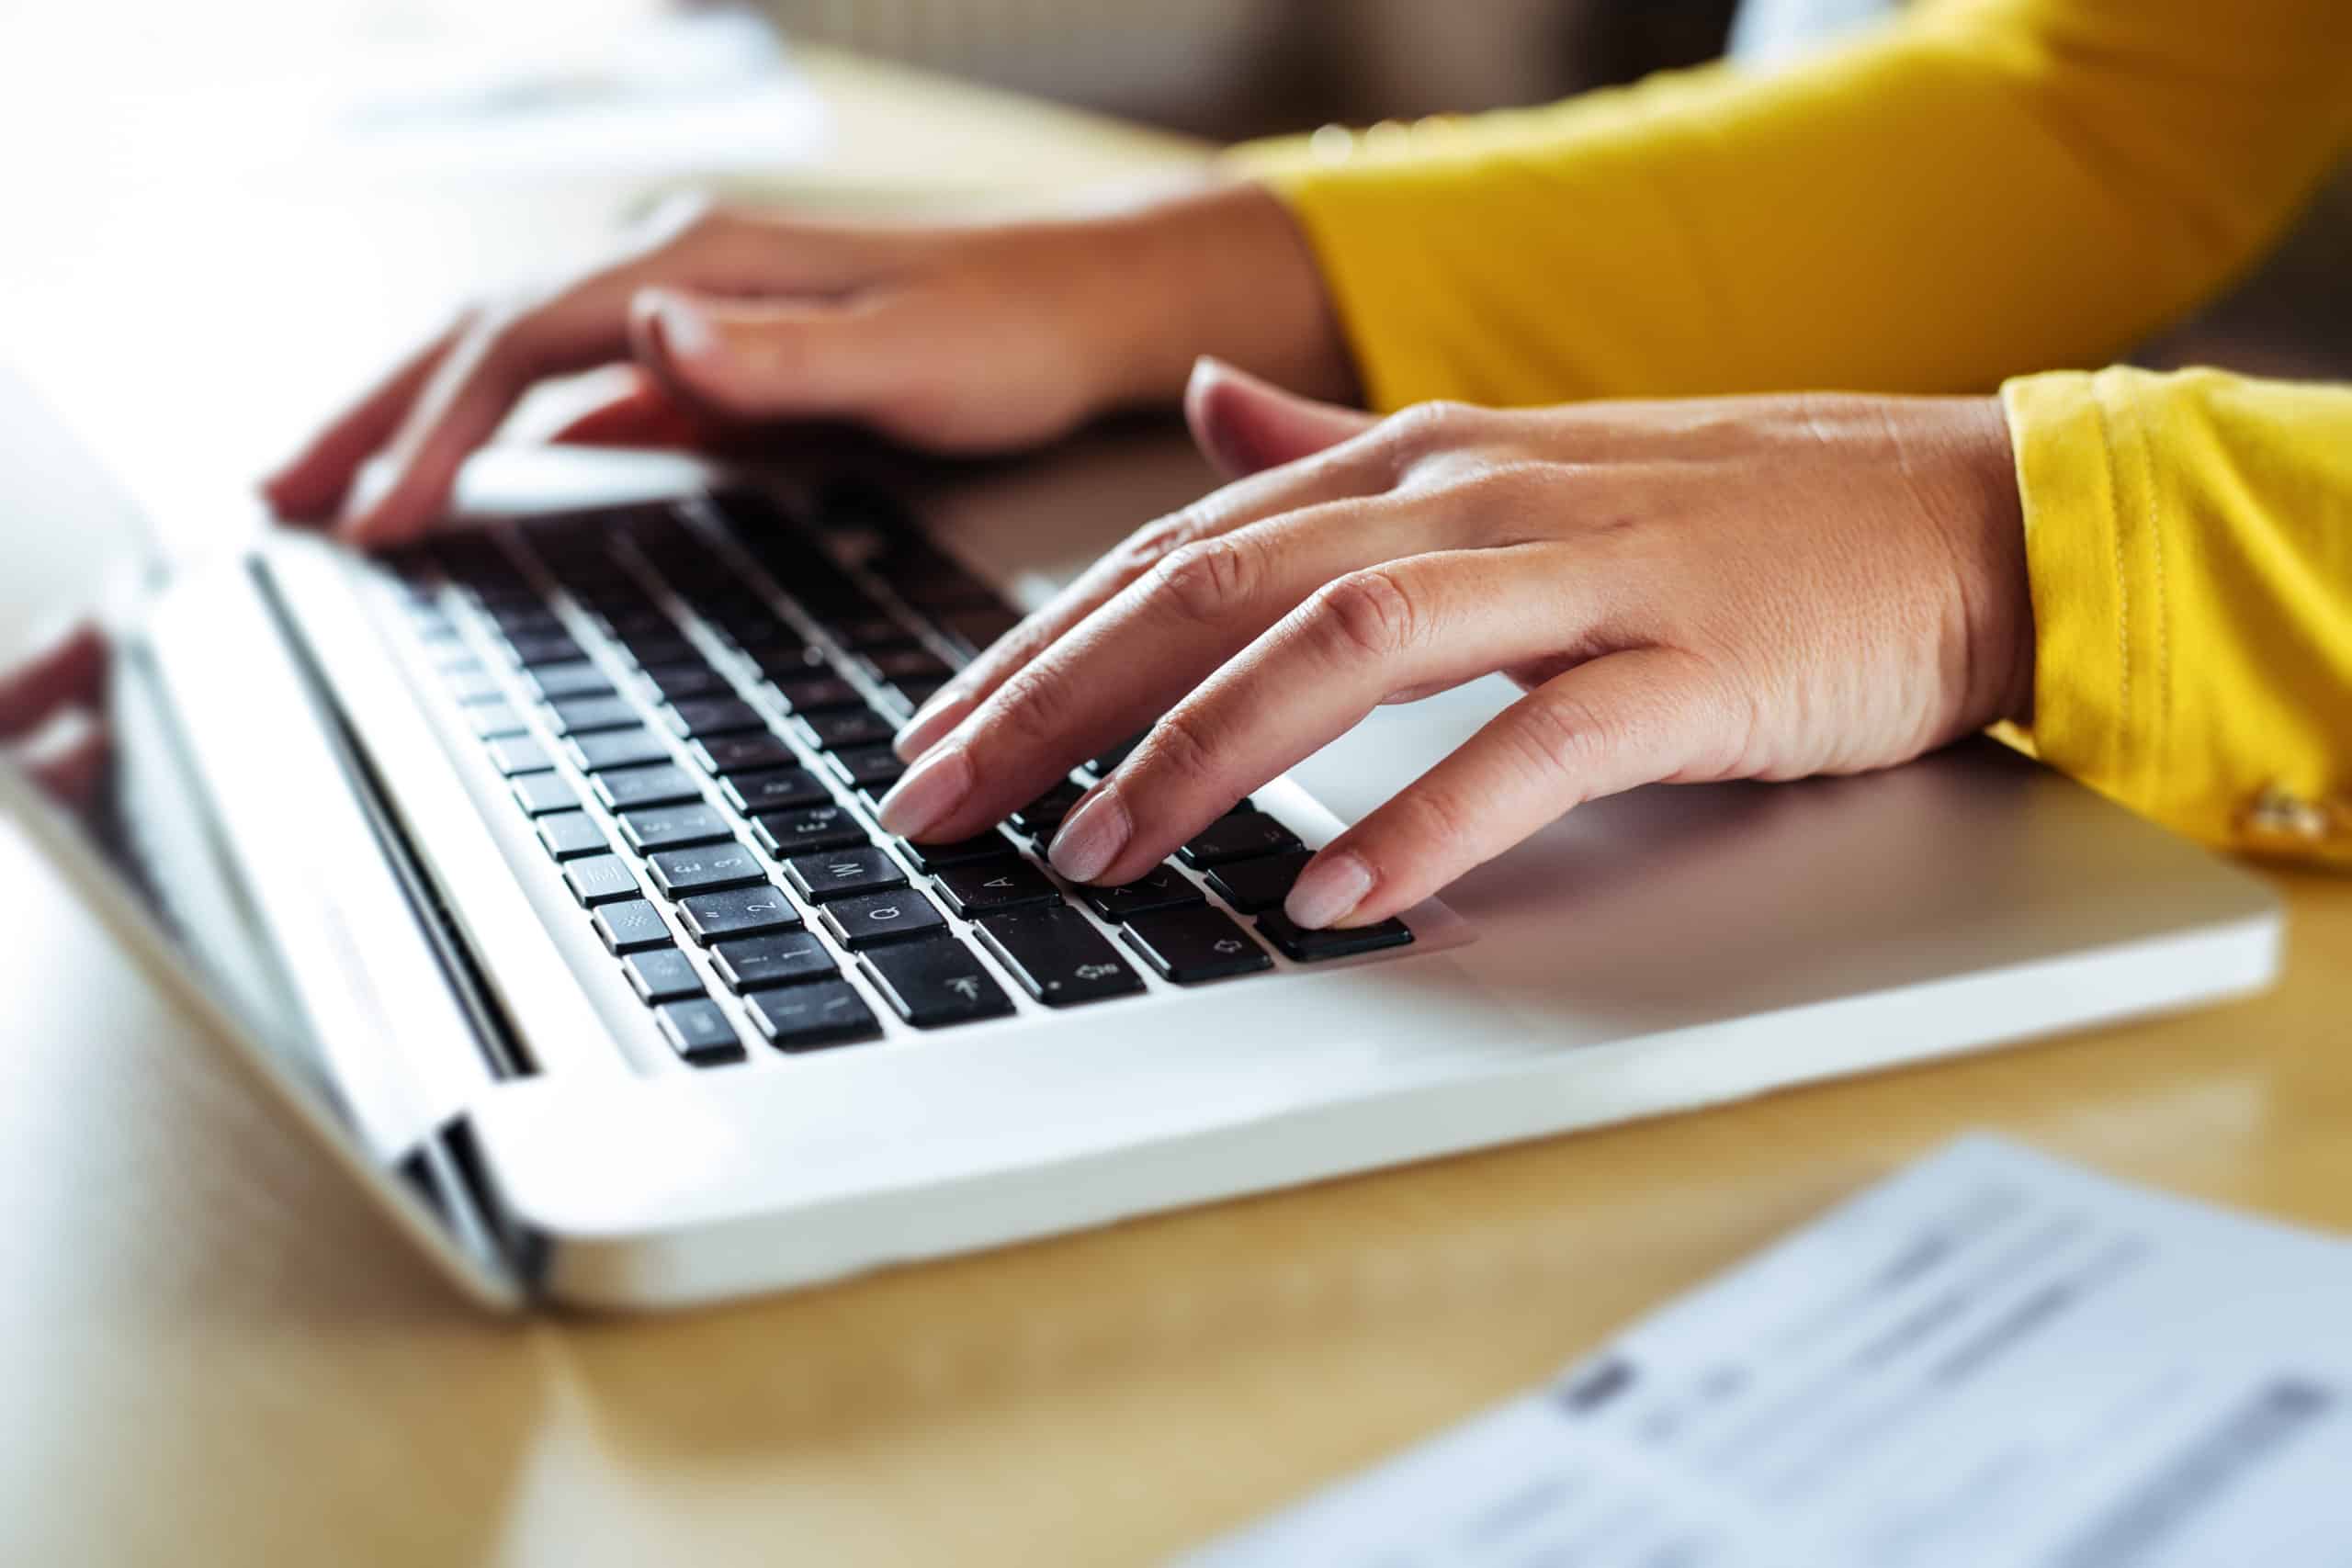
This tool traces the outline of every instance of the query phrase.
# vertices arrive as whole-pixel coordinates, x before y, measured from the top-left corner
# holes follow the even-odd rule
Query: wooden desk
[[[1992,1126],[2123,1176],[2342,1231],[2352,1228],[2352,881],[2281,874],[2294,923],[2285,985],[2257,1002],[1709,1112],[1375,1175],[669,1321],[489,1321],[458,1304],[308,1145],[288,1135],[114,951],[13,833],[0,832],[0,1537],[20,1562],[1086,1563],[1141,1561],[1227,1528],[1546,1374],[1625,1321],[1953,1134]],[[117,301],[137,322],[91,334],[87,311],[153,258],[120,252],[133,211],[74,266],[11,260],[0,291],[45,278],[37,371],[76,390],[75,410],[148,490],[252,468],[398,334],[386,317],[430,312],[453,267],[588,220],[586,203],[558,191],[476,214],[469,228],[347,232],[317,218],[233,295],[264,313],[187,321],[184,302]],[[827,89],[871,112],[907,82],[833,62]],[[291,259],[373,253],[378,264],[327,286]],[[400,308],[304,315],[349,288]],[[199,275],[229,288],[226,250],[200,246]],[[975,141],[997,110],[967,98]],[[133,344],[150,351],[141,376],[122,374]]]

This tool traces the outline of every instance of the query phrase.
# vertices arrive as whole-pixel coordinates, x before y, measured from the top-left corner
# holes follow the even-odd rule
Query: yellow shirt
[[[2103,363],[2202,299],[2263,253],[2352,141],[2352,0],[1926,0],[1903,18],[1811,63],[1763,77],[1716,65],[1559,105],[1246,151],[1308,233],[1375,407],[1442,397],[1500,404],[1772,389],[2003,390],[2017,450],[2039,644],[2031,744],[2042,758],[2145,813],[2209,841],[2352,860],[2352,389],[2261,382],[2213,373],[2026,373]]]

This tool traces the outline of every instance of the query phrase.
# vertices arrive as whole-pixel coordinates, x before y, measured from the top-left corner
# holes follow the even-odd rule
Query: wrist
[[[1990,397],[1962,400],[1956,425],[1962,466],[1969,488],[1968,514],[1974,520],[1978,584],[1973,594],[1971,637],[1980,690],[1971,694],[1973,703],[1986,723],[2006,719],[2023,726],[2031,724],[2036,663],[2036,632],[2025,543],[2023,506],[2010,428],[2000,399]]]

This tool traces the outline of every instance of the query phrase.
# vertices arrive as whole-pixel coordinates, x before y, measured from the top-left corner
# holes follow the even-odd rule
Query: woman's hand
[[[803,221],[727,208],[669,214],[618,259],[560,282],[473,308],[344,413],[264,486],[281,515],[317,522],[341,509],[362,464],[381,452],[392,468],[385,488],[338,523],[346,538],[369,547],[399,543],[431,525],[466,455],[490,439],[526,390],[547,377],[630,360],[641,373],[640,389],[574,426],[574,438],[664,443],[735,427],[815,417],[856,419],[918,447],[969,453],[1042,443],[1113,406],[1176,400],[1193,357],[1213,351],[1334,396],[1347,396],[1351,373],[1310,254],[1283,207],[1261,188],[1238,185],[1115,215],[1070,221],[924,229]]]
[[[1187,400],[1197,438],[1228,469],[1261,469],[1132,537],[942,690],[899,737],[901,755],[921,759],[882,805],[885,826],[920,839],[956,840],[997,821],[1083,760],[1151,725],[1147,741],[1074,809],[1050,847],[1052,863],[1075,880],[1115,884],[1139,877],[1250,791],[1343,733],[1373,708],[1504,670],[1528,692],[1442,762],[1319,853],[1296,883],[1286,910],[1302,926],[1369,924],[1396,913],[1584,801],[1640,784],[1856,772],[1898,763],[2029,705],[2034,649],[2018,500],[2005,420],[1995,400],[1810,396],[1582,405],[1517,412],[1425,404],[1382,421],[1296,399],[1225,369],[1204,366]]]

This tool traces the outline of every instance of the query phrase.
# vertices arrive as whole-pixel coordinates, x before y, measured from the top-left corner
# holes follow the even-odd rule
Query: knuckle
[[[1251,549],[1230,536],[1191,540],[1168,553],[1153,570],[1152,598],[1187,618],[1204,622],[1218,620],[1248,596],[1256,573]]]
[[[1432,400],[1408,406],[1385,421],[1381,428],[1394,448],[1405,458],[1417,457],[1460,441],[1479,412],[1471,405],[1451,400]]]
[[[1423,616],[1415,594],[1391,568],[1370,568],[1349,573],[1320,589],[1310,603],[1309,618],[1345,651],[1374,658],[1390,657],[1412,646],[1421,635]]]
[[[1219,778],[1218,748],[1215,746],[1210,726],[1193,707],[1182,705],[1164,716],[1153,729],[1146,748],[1152,766],[1195,785],[1214,788]]]
[[[989,728],[1009,729],[1022,750],[1057,736],[1071,713],[1076,695],[1070,681],[1047,660],[1025,665],[1007,677],[993,700],[998,708],[997,723]]]
[[[1398,795],[1393,804],[1401,818],[1401,842],[1408,846],[1410,857],[1425,863],[1464,864],[1474,862],[1476,846],[1472,828],[1474,814],[1466,803],[1448,791],[1425,785]]]
[[[1131,577],[1147,573],[1180,548],[1204,535],[1207,524],[1196,508],[1189,506],[1135,531],[1121,544],[1115,552],[1125,574]]]
[[[1564,694],[1526,701],[1519,721],[1507,731],[1521,751],[1526,767],[1540,779],[1581,779],[1618,744],[1623,725],[1580,699]]]

